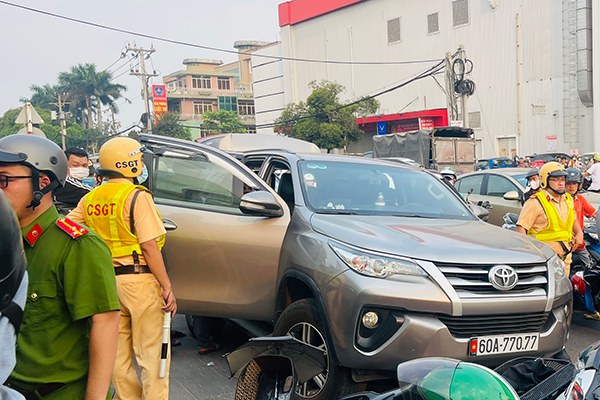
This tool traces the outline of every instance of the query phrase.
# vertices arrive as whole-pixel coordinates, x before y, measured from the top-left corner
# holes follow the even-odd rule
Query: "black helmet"
[[[534,176],[539,175],[539,169],[537,168],[532,168],[534,169],[529,170],[526,175],[526,179],[529,180],[530,178]]]
[[[25,165],[32,169],[32,178],[34,197],[29,207],[37,207],[40,203],[44,195],[48,193],[59,186],[64,186],[68,170],[68,163],[65,155],[58,145],[47,139],[37,136],[25,134],[16,134],[3,137],[0,141],[0,162],[11,163],[17,163]],[[49,175],[51,180],[51,184],[40,190],[39,185],[39,172],[43,172]]]
[[[6,308],[12,301],[20,285],[26,269],[26,262],[22,242],[21,231],[14,212],[8,200],[0,189],[0,311]]]
[[[576,182],[581,184],[582,182],[582,175],[580,171],[578,169],[574,168],[567,168],[566,170],[567,174],[566,181],[569,182]]]

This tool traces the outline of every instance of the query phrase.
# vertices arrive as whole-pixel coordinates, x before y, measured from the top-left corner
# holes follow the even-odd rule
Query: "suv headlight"
[[[373,277],[384,278],[395,274],[404,275],[428,275],[419,265],[408,259],[395,258],[380,254],[374,253],[369,253],[353,248],[330,242],[330,246],[339,257],[353,270],[361,274]]]
[[[559,255],[554,255],[548,262],[549,270],[550,272],[554,272],[556,281],[560,280],[560,279],[565,277],[565,263],[557,256]]]

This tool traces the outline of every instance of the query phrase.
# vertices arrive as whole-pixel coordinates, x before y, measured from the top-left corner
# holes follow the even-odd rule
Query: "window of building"
[[[211,89],[211,78],[207,76],[193,76],[192,79],[192,88],[203,89]]]
[[[397,43],[395,42],[400,42],[401,38],[401,23],[400,18],[394,18],[396,19],[388,20],[387,22],[388,44]]]
[[[456,0],[452,2],[452,6],[453,24],[454,27],[467,24],[469,23],[468,0]]]
[[[237,101],[236,97],[224,96],[220,96],[219,99],[219,110],[234,111],[236,114],[238,111]]]
[[[239,101],[238,106],[238,114],[241,115],[254,115],[255,113],[255,107],[253,102],[245,101]]]
[[[218,89],[221,90],[231,90],[230,82],[229,78],[218,78]]]
[[[205,100],[203,101],[194,101],[194,114],[199,115],[204,114],[204,112],[213,110],[213,107],[212,100]]]
[[[436,33],[439,32],[439,24],[438,13],[433,13],[435,14],[430,14],[427,16],[428,28],[428,34]]]
[[[178,79],[178,86],[181,88],[186,88],[187,86],[187,82],[185,77],[182,77]]]
[[[468,120],[469,128],[471,128],[476,129],[481,128],[481,113],[478,111],[474,112],[469,112],[468,115]]]

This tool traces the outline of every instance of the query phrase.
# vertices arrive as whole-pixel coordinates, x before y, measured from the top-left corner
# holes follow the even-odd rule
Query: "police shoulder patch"
[[[72,238],[75,239],[84,235],[88,233],[89,230],[78,224],[72,221],[67,218],[61,218],[56,221],[56,225],[62,230],[66,233]]]

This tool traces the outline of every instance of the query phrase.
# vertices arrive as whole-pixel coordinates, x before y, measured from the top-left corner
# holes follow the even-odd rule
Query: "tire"
[[[327,356],[327,367],[326,371],[307,382],[298,386],[292,399],[328,400],[338,398],[364,389],[365,384],[357,384],[353,380],[349,369],[336,365],[332,362],[330,350],[331,346],[327,339],[326,329],[321,318],[319,310],[314,299],[302,299],[290,305],[283,311],[274,328],[274,336],[281,336],[290,335],[304,342],[325,349]]]

